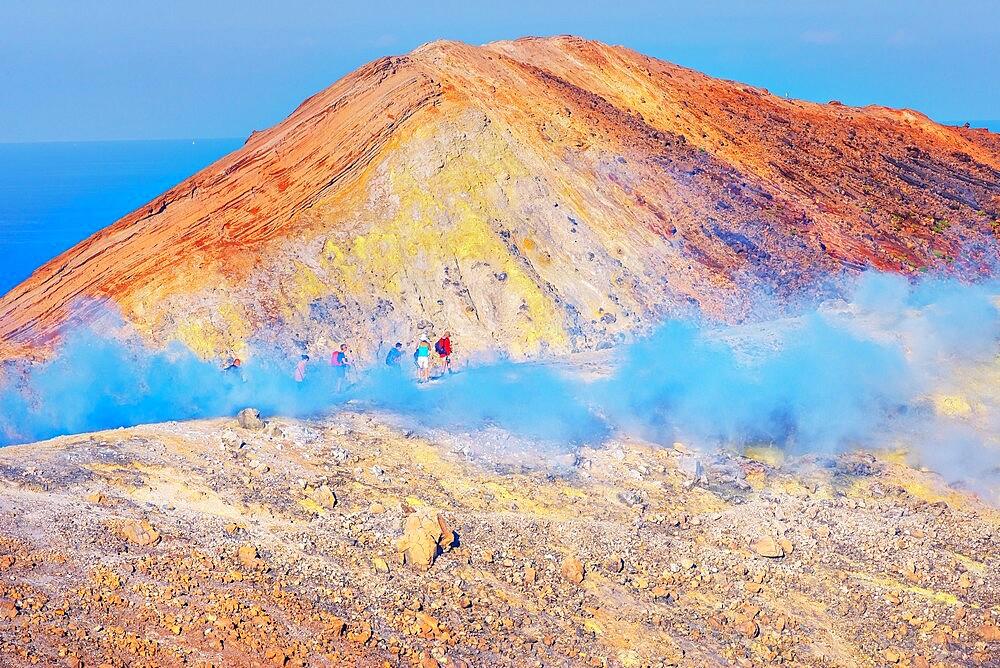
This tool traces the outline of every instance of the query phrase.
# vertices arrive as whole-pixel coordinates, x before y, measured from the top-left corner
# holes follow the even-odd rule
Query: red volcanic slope
[[[360,355],[373,357],[386,340],[411,339],[416,330],[451,328],[470,350],[494,348],[521,355],[604,346],[692,304],[722,319],[745,317],[750,295],[763,288],[787,299],[816,289],[826,275],[868,267],[910,273],[932,267],[954,272],[986,273],[995,267],[1000,220],[1000,138],[985,131],[939,126],[915,111],[784,100],[758,88],[716,79],[629,51],[569,36],[472,46],[438,41],[405,56],[374,61],[309,99],[279,125],[251,136],[246,145],[48,263],[0,301],[0,359],[45,350],[68,320],[87,322],[108,299],[153,342],[179,338],[205,356],[239,350],[255,337],[306,350],[341,339],[361,340]]]

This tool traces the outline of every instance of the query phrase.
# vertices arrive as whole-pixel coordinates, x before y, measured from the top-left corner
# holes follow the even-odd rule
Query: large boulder
[[[448,527],[441,515],[432,509],[426,509],[408,515],[404,528],[403,536],[397,541],[397,549],[403,563],[412,565],[427,570],[433,563],[439,551],[448,551],[455,542],[455,535]]]
[[[263,430],[266,426],[263,420],[260,419],[260,413],[257,409],[248,407],[241,410],[237,415],[237,423],[244,429],[256,431]]]

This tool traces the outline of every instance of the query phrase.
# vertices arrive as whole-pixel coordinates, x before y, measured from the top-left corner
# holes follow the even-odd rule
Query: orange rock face
[[[64,322],[90,322],[108,300],[153,343],[178,338],[205,357],[242,349],[251,338],[322,346],[350,338],[360,359],[373,358],[391,342],[412,340],[416,325],[450,331],[466,352],[493,349],[519,356],[597,347],[693,307],[720,318],[741,318],[749,311],[750,296],[766,290],[781,299],[818,292],[827,275],[869,267],[910,273],[929,267],[984,273],[995,263],[1000,212],[1000,138],[988,132],[940,126],[914,111],[791,101],[736,82],[722,81],[620,48],[570,37],[499,42],[481,47],[436,41],[402,57],[383,58],[360,69],[305,102],[281,124],[250,136],[245,146],[43,266],[0,301],[0,359],[41,350],[56,339]]]

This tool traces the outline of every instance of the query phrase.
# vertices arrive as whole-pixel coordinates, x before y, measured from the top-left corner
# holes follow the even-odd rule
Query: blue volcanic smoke
[[[827,304],[792,317],[735,326],[690,321],[668,323],[653,336],[618,350],[604,377],[587,382],[571,364],[503,364],[470,368],[431,387],[417,389],[410,377],[381,367],[366,374],[347,394],[335,398],[325,361],[312,360],[306,382],[300,387],[292,378],[295,361],[277,353],[257,351],[235,378],[180,346],[149,352],[136,337],[108,339],[84,329],[67,336],[59,356],[0,387],[0,440],[9,443],[132,424],[232,414],[243,406],[256,406],[266,414],[315,415],[346,399],[400,415],[424,428],[471,431],[494,425],[536,444],[600,444],[613,433],[628,433],[665,445],[677,440],[703,447],[775,444],[797,453],[906,445],[923,463],[953,479],[974,478],[994,490],[1000,478],[1000,390],[998,286],[930,279],[913,286],[900,276],[869,273],[857,281],[850,300]],[[940,398],[952,395],[953,415],[939,409]]]

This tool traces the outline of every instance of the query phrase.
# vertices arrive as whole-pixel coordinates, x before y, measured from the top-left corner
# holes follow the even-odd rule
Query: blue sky
[[[572,34],[617,44],[716,76],[738,80],[803,99],[914,108],[942,122],[1000,118],[1000,3],[989,0],[840,0],[836,2],[801,0],[604,1],[462,2],[445,1],[354,3],[289,0],[279,3],[250,0],[90,0],[0,0],[0,142],[217,137],[240,137],[278,122],[306,98],[364,63],[384,55],[406,53],[422,43],[443,37],[476,44],[528,35]]]

